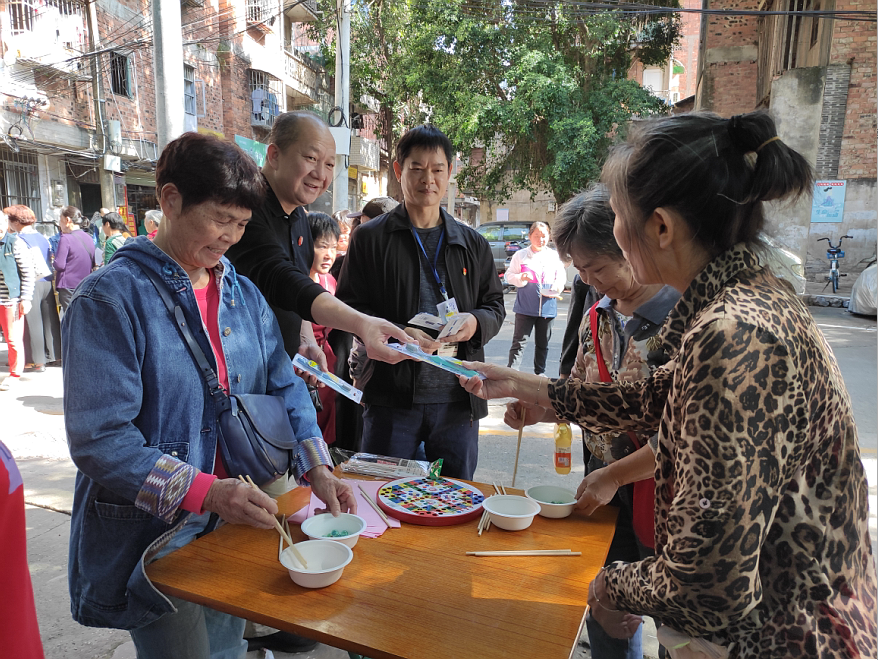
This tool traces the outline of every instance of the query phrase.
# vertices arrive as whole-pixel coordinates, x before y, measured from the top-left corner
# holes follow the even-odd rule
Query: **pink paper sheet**
[[[376,538],[385,532],[388,528],[377,512],[373,509],[363,496],[358,486],[362,487],[377,504],[378,499],[377,492],[387,481],[371,481],[343,479],[341,480],[351,486],[357,501],[357,514],[365,520],[367,524],[366,530],[360,536],[364,538]],[[325,508],[324,503],[312,493],[311,500],[308,506],[304,507],[289,518],[291,524],[300,524],[313,514],[315,508]],[[388,519],[391,527],[399,528],[401,525],[400,521],[388,515]]]

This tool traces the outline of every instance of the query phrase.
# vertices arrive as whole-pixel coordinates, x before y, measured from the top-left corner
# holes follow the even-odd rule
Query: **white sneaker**
[[[20,381],[20,377],[14,376],[9,376],[0,383],[0,391],[7,391],[18,385]]]

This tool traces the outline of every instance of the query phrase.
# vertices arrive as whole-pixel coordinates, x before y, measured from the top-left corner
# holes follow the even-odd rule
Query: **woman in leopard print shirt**
[[[876,657],[878,651],[876,620],[876,570],[869,537],[867,487],[850,400],[829,345],[800,300],[760,262],[758,234],[764,224],[762,202],[809,193],[813,180],[808,162],[778,139],[773,121],[763,112],[723,119],[711,114],[695,113],[639,122],[626,143],[614,149],[603,171],[617,220],[615,234],[639,282],[670,284],[684,294],[662,328],[661,341],[671,360],[638,383],[593,384],[575,380],[554,382],[477,363],[467,364],[488,376],[466,380],[467,390],[484,397],[512,396],[547,407],[595,432],[659,427],[656,461],[655,556],[635,563],[616,563],[601,571],[592,584],[589,602],[593,614],[610,633],[627,637],[636,621],[630,614],[651,615],[675,631],[709,647],[732,657]]]

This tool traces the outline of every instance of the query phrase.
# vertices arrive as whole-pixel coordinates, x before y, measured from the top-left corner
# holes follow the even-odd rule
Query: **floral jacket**
[[[659,337],[659,332],[665,319],[680,297],[679,292],[669,286],[664,286],[649,300],[636,309],[630,317],[622,314],[615,308],[615,301],[604,295],[597,307],[597,324],[601,353],[612,380],[638,381],[648,377],[651,372],[668,361]],[[628,434],[615,432],[593,433],[585,430],[583,438],[590,452],[599,459],[608,464],[634,452],[637,448]],[[600,370],[597,361],[591,327],[589,310],[585,310],[579,331],[580,343],[571,376],[590,382],[601,382]],[[653,432],[640,433],[640,446],[649,441],[656,450],[657,437]]]
[[[876,570],[869,537],[867,487],[850,400],[830,347],[800,300],[761,266],[752,250],[739,244],[715,258],[694,280],[664,324],[662,340],[671,360],[644,381],[595,384],[574,380],[552,382],[548,391],[560,416],[574,419],[593,432],[659,427],[656,479],[656,556],[633,564],[613,563],[606,571],[608,594],[622,609],[655,617],[675,629],[728,647],[731,657],[876,657]]]

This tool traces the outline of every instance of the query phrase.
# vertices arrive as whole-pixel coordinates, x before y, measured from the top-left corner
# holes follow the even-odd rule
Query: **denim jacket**
[[[83,625],[129,629],[144,625],[175,608],[148,580],[143,568],[182,526],[189,515],[179,507],[197,472],[213,473],[217,442],[216,410],[203,379],[170,314],[142,268],[153,270],[167,283],[205,355],[216,366],[191,283],[184,270],[144,236],[120,246],[109,265],[88,276],[78,288],[63,319],[64,398],[65,420],[71,456],[78,468],[72,514],[69,556],[69,584],[73,618]],[[306,471],[320,464],[331,464],[304,381],[295,374],[273,313],[259,291],[223,258],[215,270],[220,297],[218,320],[231,393],[273,394],[285,398],[293,431],[300,440],[295,477],[301,481]]]

